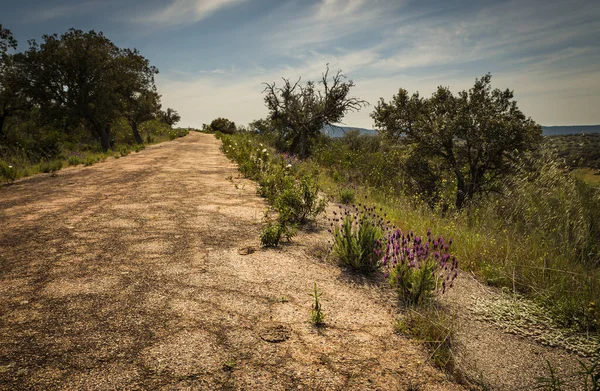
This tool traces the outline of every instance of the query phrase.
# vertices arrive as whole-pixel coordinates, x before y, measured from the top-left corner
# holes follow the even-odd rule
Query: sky
[[[476,78],[492,73],[492,87],[513,90],[520,109],[543,126],[600,124],[600,1],[569,0],[517,1],[455,0],[148,0],[74,0],[14,1],[0,0],[0,24],[12,31],[19,42],[19,50],[26,50],[29,38],[41,42],[43,34],[62,33],[71,28],[101,31],[118,46],[136,48],[161,71],[155,80],[164,106],[176,109],[182,117],[180,126],[198,127],[218,117],[226,117],[241,125],[268,115],[263,99],[264,82],[281,82],[281,78],[319,80],[328,63],[332,71],[339,69],[356,84],[350,95],[366,100],[371,106],[346,116],[342,122],[349,126],[372,128],[373,122],[369,115],[380,98],[388,100],[401,88],[428,96],[439,86],[448,86],[454,93],[471,88]]]

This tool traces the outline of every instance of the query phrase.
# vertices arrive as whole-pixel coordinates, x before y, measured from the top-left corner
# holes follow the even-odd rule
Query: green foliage
[[[39,168],[40,172],[45,173],[54,173],[62,168],[62,161],[58,160],[54,160],[54,161],[40,163]]]
[[[355,201],[356,197],[355,192],[353,189],[347,188],[340,188],[339,191],[338,196],[340,203],[347,205],[349,204],[353,204]]]
[[[283,87],[277,87],[275,83],[266,83],[264,100],[269,112],[268,121],[274,126],[278,133],[278,140],[277,145],[281,150],[297,154],[302,160],[309,155],[312,140],[318,138],[325,124],[339,123],[347,112],[356,111],[367,105],[365,101],[348,97],[350,90],[355,84],[351,81],[345,81],[345,77],[340,70],[329,80],[329,68],[328,65],[320,83],[324,87],[324,92],[318,91],[316,82],[310,81],[303,86],[299,84],[300,80],[294,83],[285,78]]]
[[[266,247],[278,247],[279,244],[283,236],[285,228],[281,223],[277,222],[273,223],[270,223],[265,226],[262,231],[261,236],[261,244]]]
[[[314,218],[325,210],[327,200],[319,199],[318,195],[319,187],[315,180],[308,176],[303,176],[297,181],[288,181],[288,186],[283,188],[275,197],[273,201],[273,205],[275,209],[279,214],[280,221],[302,224]]]
[[[82,161],[80,157],[73,155],[68,157],[67,162],[69,166],[76,166],[82,164]]]
[[[90,166],[98,162],[98,159],[96,157],[92,156],[88,156],[84,161],[84,166]]]
[[[223,141],[222,148],[226,155],[238,163],[238,167],[243,175],[258,182],[258,193],[269,200],[274,210],[278,212],[280,222],[285,225],[303,224],[313,219],[325,209],[326,201],[318,197],[319,187],[315,173],[308,172],[295,172],[291,164],[287,163],[281,156],[270,154],[267,148],[261,143],[253,141],[250,134],[225,135],[221,133],[216,133]]]
[[[234,122],[229,120],[225,118],[217,118],[212,121],[209,126],[210,131],[215,132],[220,132],[224,134],[234,134],[236,131],[236,126]]]
[[[122,145],[118,147],[118,152],[121,157],[127,156],[131,151],[130,147],[127,145]]]
[[[158,116],[159,119],[170,127],[171,127],[181,120],[181,118],[177,111],[171,108],[167,108],[167,110],[163,112],[164,111],[159,111]]]
[[[156,68],[149,65],[148,61],[135,50],[119,48],[101,33],[71,29],[61,35],[44,35],[42,44],[31,41],[28,51],[18,58],[29,81],[27,92],[40,107],[41,119],[46,123],[62,127],[73,127],[83,123],[100,142],[105,152],[111,145],[111,126],[124,112],[124,108],[131,97],[154,87],[154,74],[158,72]],[[87,83],[77,83],[83,79]]]
[[[590,134],[576,134],[545,137],[545,144],[550,148],[555,151],[559,158],[564,159],[566,164],[571,168],[586,167],[600,169],[600,133],[592,133]]]
[[[414,144],[414,153],[443,161],[447,171],[455,176],[456,184],[456,207],[460,209],[477,194],[483,194],[496,190],[500,180],[510,172],[510,162],[521,153],[534,148],[541,137],[541,127],[521,112],[513,99],[513,91],[507,90],[491,89],[491,75],[487,74],[480,79],[476,79],[474,87],[455,96],[447,88],[441,87],[428,99],[421,98],[417,92],[410,97],[408,92],[401,88],[388,104],[382,98],[372,114],[376,126],[390,141]]]
[[[361,206],[359,208],[351,207],[344,209],[340,209],[339,213],[334,211],[334,217],[330,219],[332,228],[328,230],[333,234],[333,243],[332,252],[338,258],[342,265],[350,267],[352,270],[363,273],[371,273],[378,269],[380,259],[382,255],[383,223],[382,218],[375,214],[374,209]]]
[[[314,287],[313,293],[309,294],[314,300],[311,310],[311,321],[315,326],[320,327],[324,325],[325,315],[322,310],[322,306],[319,300],[323,293],[318,292],[317,287],[315,282]]]
[[[3,161],[0,161],[0,179],[5,180],[3,181],[13,182],[17,177],[17,172],[15,168],[11,165],[10,165]],[[1,24],[0,27],[1,29]]]

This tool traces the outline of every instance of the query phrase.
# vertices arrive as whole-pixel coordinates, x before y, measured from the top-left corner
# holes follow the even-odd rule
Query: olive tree
[[[462,91],[455,95],[446,87],[439,87],[430,98],[421,98],[417,92],[410,96],[406,90],[402,89],[388,103],[381,98],[371,116],[374,120],[376,129],[386,137],[397,142],[403,141],[414,145],[414,152],[424,157],[439,158],[456,179],[456,207],[460,209],[477,194],[493,191],[501,179],[510,172],[511,161],[520,154],[535,147],[541,138],[541,127],[521,112],[518,107],[512,90],[491,89],[491,75],[487,74],[480,79],[476,79],[474,86],[467,91]]]
[[[111,147],[112,141],[111,127],[116,120],[129,113],[140,111],[138,98],[154,91],[154,75],[158,71],[149,65],[147,60],[135,50],[119,48],[100,32],[71,29],[60,36],[56,34],[43,36],[43,42],[39,45],[34,41],[30,41],[30,46],[23,56],[23,63],[26,69],[28,82],[28,93],[39,106],[42,120],[62,129],[74,128],[82,124],[99,140],[104,151]]]
[[[219,118],[215,119],[210,123],[209,127],[211,131],[215,132],[219,132],[227,134],[232,134],[236,132],[236,126],[235,122],[228,120],[229,119],[219,117]]]
[[[170,126],[172,126],[179,122],[181,118],[177,111],[171,108],[167,108],[167,110],[165,111],[161,111],[159,114],[160,119],[165,123]]]
[[[264,99],[269,112],[268,118],[275,126],[285,140],[289,142],[287,149],[302,158],[308,157],[310,140],[318,136],[325,125],[341,122],[346,113],[360,110],[368,102],[348,96],[351,88],[355,86],[352,80],[346,81],[346,77],[339,69],[330,81],[329,74],[329,65],[322,75],[321,80],[317,83],[309,81],[304,85],[300,85],[301,77],[294,84],[288,79],[283,78],[283,84],[280,88],[274,83],[265,83]]]

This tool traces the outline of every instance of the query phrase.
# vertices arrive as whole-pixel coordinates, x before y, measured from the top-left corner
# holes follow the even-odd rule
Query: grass
[[[572,171],[572,175],[586,183],[593,186],[600,186],[600,169],[584,168],[577,168]]]
[[[449,372],[453,372],[455,365],[454,356],[452,348],[455,337],[454,321],[454,317],[446,312],[434,306],[427,306],[425,307],[408,309],[397,321],[394,327],[396,331],[405,334],[422,343],[427,347],[430,353],[430,358],[436,366]]]

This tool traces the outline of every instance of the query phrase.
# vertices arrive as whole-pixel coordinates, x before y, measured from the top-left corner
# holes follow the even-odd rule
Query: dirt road
[[[94,166],[70,168],[59,172],[57,176],[40,175],[0,189],[0,390],[126,390],[143,389],[186,390],[241,389],[406,390],[411,385],[422,390],[460,389],[429,365],[421,348],[393,332],[393,309],[382,300],[377,288],[346,276],[338,267],[320,261],[315,255],[324,232],[305,233],[281,250],[261,250],[257,244],[265,203],[255,195],[254,184],[238,177],[235,167],[219,152],[219,142],[209,135],[195,134],[118,159],[112,159]],[[323,293],[327,327],[319,331],[309,323],[311,299],[308,295],[315,281]],[[243,256],[248,245],[257,250]]]

